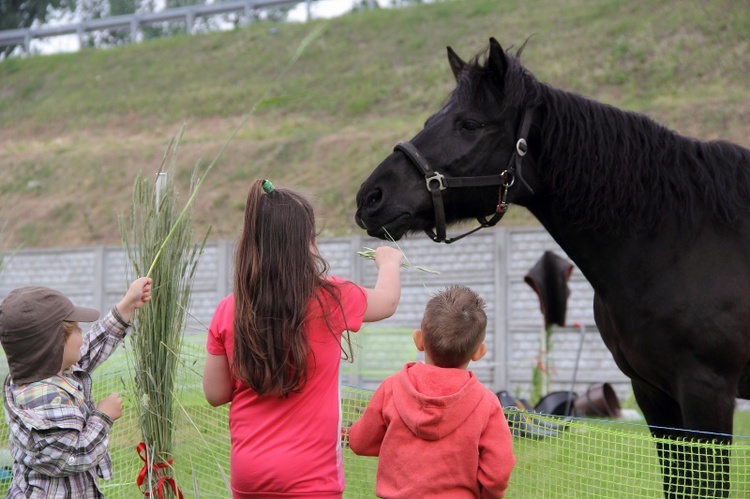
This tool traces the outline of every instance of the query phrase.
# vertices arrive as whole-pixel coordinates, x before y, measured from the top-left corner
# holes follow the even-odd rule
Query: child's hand
[[[396,266],[400,266],[403,261],[404,255],[400,250],[389,246],[381,246],[377,248],[376,247],[375,258],[376,267],[380,269],[383,265],[391,263],[395,264]]]
[[[113,421],[119,419],[122,415],[123,408],[122,407],[122,400],[117,392],[113,392],[108,396],[100,400],[97,406],[97,410],[109,416]]]
[[[124,296],[117,306],[118,311],[125,322],[129,323],[136,309],[141,307],[151,300],[151,293],[152,279],[149,277],[141,277],[133,282]]]
[[[149,277],[141,277],[133,282],[122,301],[129,301],[132,306],[135,309],[142,307],[146,303],[151,300],[151,289],[152,279]]]

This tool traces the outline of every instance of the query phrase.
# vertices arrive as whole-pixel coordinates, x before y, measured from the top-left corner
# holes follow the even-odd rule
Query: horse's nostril
[[[382,192],[378,187],[369,193],[366,198],[366,206],[370,208],[376,207],[375,205],[379,204],[382,198]]]

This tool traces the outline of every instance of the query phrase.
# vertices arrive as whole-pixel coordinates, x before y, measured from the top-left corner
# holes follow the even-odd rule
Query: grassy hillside
[[[188,126],[178,158],[184,191],[195,163],[211,161],[250,107],[265,93],[284,99],[257,112],[233,140],[203,186],[194,206],[200,227],[213,225],[212,238],[234,239],[240,224],[247,184],[256,177],[270,177],[276,184],[302,187],[317,198],[325,235],[348,234],[358,230],[353,224],[354,196],[359,185],[399,139],[412,137],[431,113],[437,110],[453,85],[444,50],[450,44],[465,59],[484,49],[492,35],[506,47],[519,45],[532,36],[523,54],[524,63],[540,80],[623,108],[644,112],[681,133],[706,139],[725,138],[750,147],[750,12],[744,2],[711,0],[701,2],[634,0],[452,0],[418,7],[355,13],[335,19],[281,25],[275,34],[263,23],[228,32],[159,40],[113,49],[0,61],[0,226],[6,224],[1,247],[50,247],[120,243],[117,216],[130,209],[132,184],[138,171],[150,174],[157,170],[169,140],[185,122]],[[305,37],[320,24],[326,28],[282,79],[274,80]],[[525,210],[513,208],[503,224],[534,224]]]

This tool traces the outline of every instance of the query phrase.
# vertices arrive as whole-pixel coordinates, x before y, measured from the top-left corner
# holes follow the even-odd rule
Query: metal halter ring
[[[515,176],[512,171],[508,171],[507,169],[500,173],[500,177],[503,181],[502,186],[506,188],[510,187],[514,184],[515,180]]]
[[[432,181],[437,181],[438,183],[439,190],[445,190],[447,187],[444,181],[445,177],[439,172],[435,172],[431,177],[425,177],[426,186],[428,191],[432,190],[430,185]]]
[[[516,147],[517,154],[522,157],[526,155],[528,148],[527,142],[524,138],[520,138],[517,142]]]

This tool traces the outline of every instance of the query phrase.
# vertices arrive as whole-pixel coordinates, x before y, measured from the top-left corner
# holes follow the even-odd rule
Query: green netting
[[[645,425],[605,420],[569,419],[525,413],[508,413],[515,432],[514,443],[517,461],[506,498],[654,498],[663,497],[661,472],[655,442]],[[201,386],[204,352],[202,336],[188,336],[185,341],[180,372],[174,463],[178,483],[187,498],[228,498],[229,446],[227,407],[213,408],[205,402]],[[140,402],[131,387],[127,348],[122,348],[95,373],[95,398],[100,398],[114,391],[120,392],[124,400],[124,414],[114,427],[109,441],[114,462],[114,480],[103,483],[108,498],[137,498],[142,496],[134,481],[144,464],[135,450],[140,438],[135,407]],[[346,427],[358,418],[372,394],[372,390],[342,386],[344,452],[347,486],[345,497],[374,497],[377,458],[356,457],[346,446]],[[730,498],[750,498],[750,437],[736,437],[730,449]],[[558,425],[556,435],[537,438],[523,437],[528,426]],[[7,466],[7,426],[0,426],[0,467]],[[724,447],[717,444],[700,444],[686,450],[704,455],[720,452]],[[4,494],[7,482],[3,483],[0,472],[0,493]]]
[[[355,352],[353,362],[342,361],[341,367],[342,383],[352,386],[375,386],[383,379],[401,369],[407,362],[416,360],[418,352],[413,341],[413,328],[375,328],[366,325],[362,332],[350,335],[352,347]]]
[[[657,442],[679,449],[679,455],[715,456],[727,450],[727,446],[717,443],[690,443],[652,438],[647,425],[611,420],[599,420],[579,418],[565,418],[525,413],[514,413],[509,408],[506,412],[513,429],[517,435],[514,439],[514,449],[518,460],[512,476],[508,497],[538,498],[569,497],[582,498],[663,498],[662,474],[657,451]],[[729,498],[750,498],[750,437],[735,436],[733,444],[729,447],[730,487]],[[717,490],[703,490],[699,493],[694,492],[699,482],[692,484],[688,482],[675,484],[677,497],[721,497]],[[554,435],[541,438],[530,437],[527,428],[540,426],[554,427]],[[683,470],[676,475],[686,475]]]
[[[377,458],[357,456],[348,448],[348,427],[357,420],[366,406],[372,394],[372,390],[342,386],[341,392],[342,402],[342,434],[344,449],[344,465],[346,482],[345,497],[352,498],[362,498],[375,497],[375,482],[377,467]]]
[[[228,407],[212,408],[205,400],[202,389],[202,376],[205,354],[203,346],[206,338],[199,336],[187,336],[183,346],[177,384],[180,388],[177,398],[176,425],[174,466],[179,486],[186,497],[227,499],[232,494],[228,492],[229,460]],[[107,498],[134,498],[143,497],[136,485],[136,478],[145,463],[139,458],[136,447],[141,440],[136,407],[140,404],[139,395],[134,393],[128,347],[127,340],[94,374],[94,399],[98,400],[116,390],[123,398],[123,416],[116,421],[110,434],[110,449],[113,460],[114,475],[112,481],[100,481]],[[0,427],[0,444],[4,450],[8,447],[7,425],[3,423]],[[0,493],[4,494],[8,484],[3,482],[0,486]],[[6,462],[0,462],[0,466],[6,466]]]

